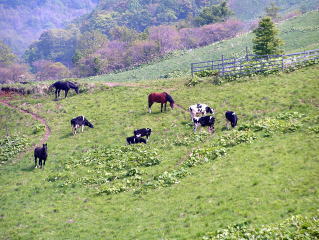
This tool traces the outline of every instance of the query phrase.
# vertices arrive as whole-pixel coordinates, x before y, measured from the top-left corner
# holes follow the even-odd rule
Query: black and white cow
[[[194,128],[194,132],[196,132],[197,127],[200,126],[204,127],[208,127],[208,131],[212,133],[216,130],[214,130],[215,117],[211,116],[205,116],[201,117],[195,117],[193,118]]]
[[[81,127],[82,133],[84,129],[84,126],[87,126],[91,128],[94,128],[93,124],[92,124],[83,116],[79,116],[77,117],[72,119],[71,122],[72,131],[75,136],[77,128]]]
[[[152,131],[150,128],[141,128],[143,129],[138,129],[134,130],[134,136],[137,137],[141,137],[146,136],[147,140],[150,136]]]
[[[198,115],[201,114],[202,116],[210,113],[211,114],[215,114],[214,109],[210,108],[208,105],[204,104],[194,104],[189,107],[189,111],[191,116],[191,120],[192,119]]]
[[[233,128],[236,127],[238,119],[238,118],[235,112],[230,111],[226,111],[225,113],[226,121],[226,128],[229,129],[229,122]]]
[[[146,139],[145,139],[141,137],[131,136],[132,137],[127,137],[126,140],[129,145],[132,144],[142,143],[146,144]]]

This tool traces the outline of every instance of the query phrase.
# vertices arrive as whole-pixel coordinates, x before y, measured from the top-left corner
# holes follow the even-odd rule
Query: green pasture
[[[193,87],[186,87],[187,78],[177,78],[143,83],[144,87],[112,87],[79,94],[54,102],[52,96],[29,96],[12,99],[12,104],[32,111],[45,118],[52,130],[48,143],[49,158],[45,170],[33,169],[32,152],[28,152],[16,163],[9,162],[0,168],[0,239],[200,239],[208,233],[233,225],[244,223],[250,226],[259,226],[279,223],[295,215],[311,216],[317,214],[318,204],[319,163],[318,152],[318,113],[319,99],[317,94],[319,69],[318,64],[291,73],[252,77],[216,86],[207,79]],[[276,124],[280,115],[287,112],[296,117],[289,120],[294,126],[283,126],[287,131],[274,130],[270,132],[251,132],[257,138],[227,148],[227,154],[206,160],[186,169],[187,174],[174,178],[170,176],[181,169],[184,163],[190,159],[190,154],[197,149],[209,149],[222,138],[239,130],[226,130],[223,113],[227,110],[233,110],[239,115],[239,128],[265,121]],[[150,126],[153,132],[147,145],[127,147],[133,151],[143,151],[149,158],[151,151],[156,151],[156,157],[160,162],[151,166],[137,166],[141,180],[134,178],[117,178],[103,182],[94,182],[94,178],[100,178],[105,172],[105,151],[93,156],[91,164],[86,163],[87,157],[94,149],[105,148],[121,159],[115,159],[114,164],[122,163],[124,157],[117,151],[125,145],[125,138],[133,135],[133,129]],[[194,135],[189,114],[179,107],[160,113],[160,104],[153,104],[151,115],[147,110],[147,95],[154,91],[168,91],[179,106],[186,108],[193,103],[207,103],[216,110],[216,132],[211,136],[205,128]],[[1,127],[6,124],[13,133],[26,135],[31,141],[38,140],[42,132],[33,133],[31,129],[36,123],[30,119],[31,125],[25,126],[24,115],[1,106],[8,114],[7,118],[2,114],[0,120]],[[69,121],[77,115],[85,115],[94,125],[93,129],[86,128],[83,132],[73,137]],[[127,187],[124,192],[107,194],[98,190],[111,186],[115,188],[126,181]],[[121,176],[123,169],[112,171]],[[161,184],[145,187],[148,182]]]
[[[244,56],[246,47],[248,47],[249,52],[252,53],[252,42],[253,34],[249,32],[231,39],[220,41],[205,47],[189,50],[177,51],[173,53],[165,58],[150,64],[145,65],[132,70],[113,74],[102,75],[88,78],[85,80],[94,81],[119,82],[123,82],[147,80],[157,79],[169,75],[181,75],[190,74],[190,63],[195,62],[207,61],[220,59],[223,54],[225,58],[232,57],[240,57]],[[283,48],[286,53],[290,53],[319,48],[318,40],[319,36],[318,26],[319,24],[319,15],[318,11],[313,11],[289,20],[279,23],[278,26],[280,33],[280,37],[285,43]]]

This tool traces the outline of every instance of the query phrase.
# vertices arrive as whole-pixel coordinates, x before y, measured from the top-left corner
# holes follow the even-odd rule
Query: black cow
[[[75,136],[77,128],[81,127],[83,133],[84,127],[85,126],[87,126],[91,128],[94,128],[93,124],[92,124],[83,116],[79,116],[77,117],[72,119],[71,121],[72,131]]]
[[[142,143],[146,144],[146,139],[145,139],[141,137],[131,136],[132,137],[127,137],[126,140],[129,145],[132,144]]]
[[[47,152],[47,144],[43,144],[43,145],[42,149],[41,147],[37,147],[34,149],[35,167],[35,169],[38,165],[37,164],[37,157],[39,160],[39,166],[41,169],[43,164],[43,168],[44,170],[45,163],[48,155]],[[43,163],[42,165],[42,161],[43,159]]]
[[[236,127],[238,119],[238,118],[235,112],[230,111],[226,111],[225,113],[226,121],[226,128],[229,129],[229,122],[233,128]]]
[[[193,118],[194,128],[194,132],[196,132],[197,127],[200,126],[204,127],[208,126],[208,130],[209,132],[213,132],[215,131],[214,129],[215,117],[211,116],[204,116],[202,117],[195,117]]]
[[[134,136],[137,137],[141,137],[146,136],[147,140],[150,136],[152,131],[150,128],[141,128],[143,129],[138,129],[134,130]]]

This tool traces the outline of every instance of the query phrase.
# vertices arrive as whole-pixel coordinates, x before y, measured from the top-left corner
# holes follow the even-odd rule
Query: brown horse
[[[164,92],[160,93],[156,92],[149,94],[148,98],[149,112],[150,114],[151,112],[151,107],[154,102],[161,103],[161,113],[163,109],[163,104],[165,104],[164,107],[165,112],[166,110],[166,106],[167,102],[169,102],[172,109],[174,108],[174,101],[173,99],[168,93]]]

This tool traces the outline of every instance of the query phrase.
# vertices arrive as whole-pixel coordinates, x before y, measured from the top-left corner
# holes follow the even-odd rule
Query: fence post
[[[193,63],[191,63],[191,71],[192,79],[194,76],[193,67]]]
[[[211,70],[214,70],[214,61],[212,59],[212,65]]]
[[[224,75],[224,55],[222,55],[222,75]]]
[[[248,47],[246,45],[246,61],[248,61]]]
[[[282,59],[282,71],[284,71],[284,55],[281,55]]]

